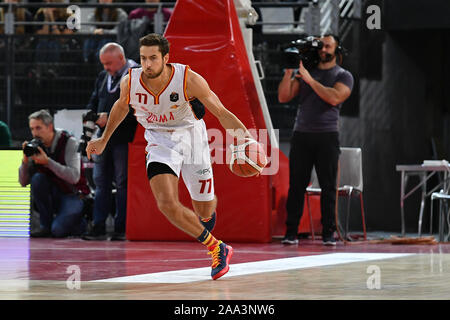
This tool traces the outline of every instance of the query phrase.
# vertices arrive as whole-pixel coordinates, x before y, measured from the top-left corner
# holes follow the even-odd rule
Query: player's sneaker
[[[232,256],[233,252],[233,248],[219,240],[218,244],[214,246],[208,248],[209,250],[208,254],[212,255],[212,267],[211,276],[213,280],[215,280],[221,277],[226,274],[229,270],[229,262]]]
[[[213,230],[216,222],[216,212],[214,212],[209,218],[203,219],[200,218],[200,221],[205,228],[210,232]]]

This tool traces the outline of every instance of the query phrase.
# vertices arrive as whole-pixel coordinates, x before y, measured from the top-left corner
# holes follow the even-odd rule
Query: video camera
[[[293,41],[286,45],[282,46],[285,49],[282,55],[283,68],[295,69],[299,67],[300,60],[302,61],[304,66],[308,71],[317,66],[317,65],[320,62],[319,51],[323,46],[323,42],[313,36],[308,36],[303,38]]]
[[[38,148],[39,147],[41,147],[44,151],[45,149],[45,147],[43,143],[40,139],[36,138],[34,138],[29,142],[27,143],[23,149],[24,154],[28,157],[41,153],[40,152]]]
[[[82,155],[86,156],[86,148],[87,144],[92,138],[93,132],[94,134],[96,124],[95,124],[99,117],[99,115],[93,111],[91,110],[84,114],[82,119],[83,123],[83,133],[80,139],[80,141],[79,145],[78,152],[81,152]]]

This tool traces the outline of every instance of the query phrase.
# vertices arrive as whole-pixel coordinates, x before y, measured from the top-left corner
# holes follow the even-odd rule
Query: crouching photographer
[[[323,245],[336,245],[334,234],[336,230],[335,220],[336,186],[338,163],[340,151],[338,128],[339,113],[342,103],[350,96],[353,86],[353,77],[351,73],[337,64],[337,58],[342,59],[342,48],[337,37],[333,35],[326,35],[319,38],[311,38],[294,43],[297,52],[291,49],[289,57],[297,58],[296,65],[287,67],[278,89],[278,98],[281,103],[286,103],[298,96],[299,107],[297,113],[290,148],[289,161],[290,173],[288,197],[286,207],[287,211],[286,234],[282,243],[287,244],[298,244],[297,232],[304,205],[304,194],[311,178],[311,170],[315,167],[319,183],[322,190],[320,201]]]
[[[22,144],[24,153],[21,165],[19,169],[19,181],[22,186],[31,185],[31,195],[34,207],[39,211],[40,225],[40,230],[31,232],[31,237],[56,237],[77,236],[82,234],[87,226],[83,216],[84,198],[90,191],[86,182],[76,139],[63,130],[54,128],[53,118],[47,110],[41,110],[30,114],[29,119],[29,126],[33,138],[30,142],[26,141]]]

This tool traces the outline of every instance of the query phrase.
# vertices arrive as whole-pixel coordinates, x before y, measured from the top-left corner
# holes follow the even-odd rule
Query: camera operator
[[[338,128],[338,121],[341,104],[350,96],[353,85],[353,77],[351,73],[338,65],[336,59],[342,50],[337,37],[333,35],[325,35],[320,38],[323,44],[322,48],[318,50],[319,62],[316,67],[308,71],[300,60],[298,72],[287,68],[278,89],[278,98],[281,103],[286,103],[298,96],[300,105],[297,114],[290,146],[289,160],[290,174],[289,189],[286,207],[287,211],[286,233],[282,243],[287,244],[298,244],[297,233],[304,205],[304,194],[309,183],[313,166],[315,167],[319,183],[322,190],[320,199],[323,245],[336,245],[334,234],[336,230],[335,219],[336,185],[338,162],[340,151]]]
[[[114,225],[114,232],[110,240],[125,240],[127,197],[128,147],[128,143],[132,141],[136,130],[137,122],[131,109],[126,118],[119,126],[111,138],[104,152],[100,155],[94,157],[93,179],[95,186],[95,193],[93,213],[93,225],[91,230],[81,237],[85,240],[107,240],[106,220],[112,209],[113,194],[112,193],[114,180],[116,190]],[[137,63],[130,59],[126,59],[123,48],[117,43],[111,42],[106,44],[100,49],[99,56],[104,68],[99,74],[96,81],[94,90],[88,103],[88,109],[96,113],[98,117],[95,123],[99,126],[98,137],[102,135],[106,125],[109,113],[113,105],[120,95],[120,81],[128,72],[129,68],[136,67]]]
[[[22,186],[31,185],[31,196],[34,204],[40,215],[40,230],[31,232],[31,237],[64,237],[72,235],[81,235],[87,225],[82,216],[84,204],[82,197],[90,193],[81,164],[80,154],[77,152],[78,144],[75,138],[71,136],[65,131],[54,128],[53,118],[47,110],[41,110],[30,114],[29,119],[29,126],[33,138],[31,142],[25,141],[23,145],[24,154],[19,171],[19,181]]]

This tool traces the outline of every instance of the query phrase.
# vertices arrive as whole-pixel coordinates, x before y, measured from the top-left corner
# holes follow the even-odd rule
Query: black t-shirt
[[[340,108],[342,104],[335,106],[327,103],[314,92],[312,88],[301,79],[297,79],[300,81],[299,103],[300,105],[298,110],[294,127],[294,131],[307,132],[338,132],[338,123]],[[352,74],[338,65],[330,69],[324,70],[316,68],[310,71],[312,77],[326,87],[332,87],[338,82],[342,83],[352,90],[354,81]]]

